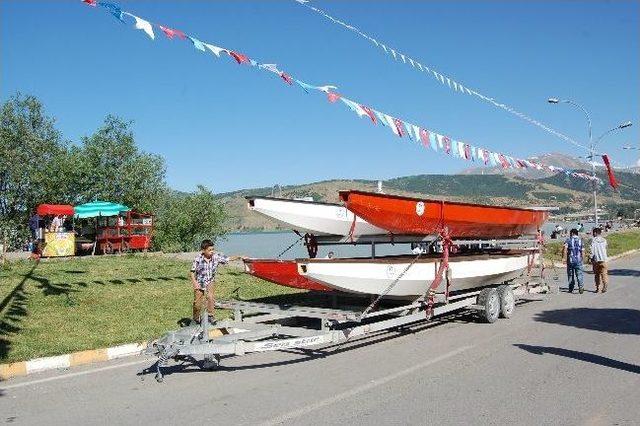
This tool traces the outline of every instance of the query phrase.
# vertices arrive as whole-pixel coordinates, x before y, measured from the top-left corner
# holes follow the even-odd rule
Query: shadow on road
[[[589,353],[584,352],[553,347],[537,346],[522,344],[515,344],[513,345],[531,353],[539,355],[550,354],[574,359],[620,370],[636,374],[640,374],[640,366]]]
[[[563,309],[543,311],[537,314],[534,319],[541,322],[551,323],[604,332],[619,334],[631,334],[640,335],[640,311],[634,309],[612,308],[572,308],[568,309]]]
[[[613,270],[609,270],[608,274],[612,276],[623,276],[636,277],[640,277],[640,270],[628,269],[611,269]]]

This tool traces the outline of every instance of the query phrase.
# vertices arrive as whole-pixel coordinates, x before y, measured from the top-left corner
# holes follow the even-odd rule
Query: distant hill
[[[498,205],[527,206],[558,206],[561,213],[571,212],[589,209],[592,204],[591,184],[586,181],[561,175],[531,177],[502,173],[498,174],[418,175],[394,178],[383,182],[383,190],[387,193],[428,198],[429,197]],[[274,188],[264,187],[219,194],[220,199],[225,206],[229,217],[228,227],[232,230],[274,230],[279,228],[276,223],[247,209],[245,196],[262,196],[274,194]],[[275,188],[275,195],[287,198],[304,197],[312,197],[315,201],[338,202],[338,190],[353,189],[376,191],[378,181],[368,180],[331,180],[299,185],[292,185]],[[640,208],[640,174],[616,171],[616,175],[621,185],[620,193],[613,192],[607,183],[607,176],[602,170],[597,173],[606,184],[599,189],[599,203],[614,213],[621,209],[628,215],[633,215],[633,211]],[[580,163],[582,169],[586,170],[584,163]]]

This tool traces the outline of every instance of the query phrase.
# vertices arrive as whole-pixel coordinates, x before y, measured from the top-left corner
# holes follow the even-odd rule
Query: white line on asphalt
[[[143,360],[139,360],[126,363],[109,366],[78,372],[70,373],[52,377],[24,382],[6,386],[2,386],[0,383],[0,390],[5,390],[38,384],[58,380],[70,378],[114,369],[145,363],[153,361],[149,359],[145,359]]]
[[[419,370],[436,363],[459,354],[474,347],[472,346],[464,346],[457,349],[432,359],[384,377],[373,380],[368,383],[351,389],[328,398],[287,413],[280,415],[261,424],[264,425],[274,425],[283,423],[298,418],[311,412],[349,398],[397,379],[411,374]]]

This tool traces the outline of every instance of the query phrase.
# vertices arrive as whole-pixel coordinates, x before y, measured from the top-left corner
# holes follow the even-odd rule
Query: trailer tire
[[[202,364],[202,368],[205,370],[214,370],[218,368],[220,364],[220,356],[216,354],[214,355],[207,355],[205,356]]]
[[[499,295],[500,305],[500,317],[505,318],[511,318],[513,314],[515,307],[515,296],[513,291],[511,287],[507,285],[501,285],[496,289]]]
[[[500,298],[498,292],[495,288],[485,288],[478,294],[477,299],[477,304],[483,308],[480,312],[480,315],[483,320],[488,323],[494,323],[498,319],[500,312]]]

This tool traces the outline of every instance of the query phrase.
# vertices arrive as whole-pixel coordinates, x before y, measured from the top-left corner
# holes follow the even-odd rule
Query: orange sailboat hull
[[[283,286],[301,289],[319,291],[333,291],[332,289],[311,279],[300,275],[298,272],[297,263],[293,260],[261,259],[245,259],[245,271],[252,275]]]
[[[460,238],[508,238],[535,234],[548,217],[548,211],[540,209],[532,209],[484,205],[428,199],[423,199],[357,191],[340,191],[340,197],[348,209],[368,222],[395,234],[407,234],[424,235],[437,234],[446,226],[449,231],[450,236]]]

